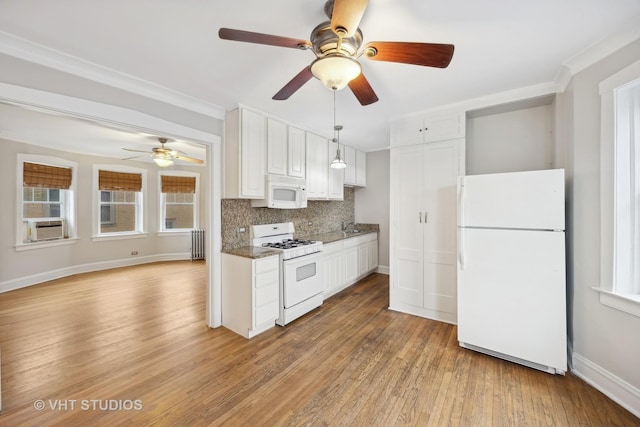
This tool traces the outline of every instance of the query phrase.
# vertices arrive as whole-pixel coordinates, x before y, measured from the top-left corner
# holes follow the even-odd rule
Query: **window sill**
[[[600,300],[601,304],[608,306],[635,316],[640,317],[640,295],[634,294],[621,294],[595,287],[594,290],[600,293]]]
[[[91,237],[92,241],[104,241],[119,240],[132,239],[147,238],[149,233],[144,232],[140,233],[136,232],[134,233],[115,233],[111,235],[99,235]]]
[[[16,244],[15,249],[17,251],[25,251],[45,248],[54,247],[72,244],[76,243],[78,239],[76,238],[67,238],[63,239],[54,240],[37,242],[24,243],[20,243]]]
[[[180,230],[173,231],[165,230],[159,231],[158,230],[157,235],[162,237],[171,236],[190,236],[192,231],[183,229]]]

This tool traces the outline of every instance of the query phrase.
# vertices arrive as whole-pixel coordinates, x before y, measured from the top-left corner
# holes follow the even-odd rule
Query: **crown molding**
[[[582,71],[607,57],[617,51],[639,39],[640,39],[640,28],[633,28],[633,29],[613,35],[592,45],[568,59],[562,65],[569,73],[572,76]],[[562,76],[567,73],[561,70],[559,77],[562,81],[564,80]]]
[[[42,66],[73,75],[162,102],[224,121],[225,109],[221,107],[137,77],[108,68],[56,50],[44,46],[0,30],[0,53]]]

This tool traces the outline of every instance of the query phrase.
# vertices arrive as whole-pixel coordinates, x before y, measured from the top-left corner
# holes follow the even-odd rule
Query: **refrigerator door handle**
[[[460,269],[465,271],[466,263],[465,245],[464,232],[464,228],[459,227],[458,230],[458,253]]]

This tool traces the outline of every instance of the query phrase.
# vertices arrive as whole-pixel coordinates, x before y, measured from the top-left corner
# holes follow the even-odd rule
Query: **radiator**
[[[191,261],[196,260],[205,259],[205,229],[195,229],[191,231]]]

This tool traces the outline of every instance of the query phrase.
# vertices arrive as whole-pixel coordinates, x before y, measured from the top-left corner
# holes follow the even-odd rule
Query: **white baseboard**
[[[574,352],[573,355],[573,367],[572,372],[577,376],[635,415],[640,418],[640,389],[630,384],[596,364],[582,356]]]
[[[61,278],[72,275],[121,267],[164,261],[190,260],[190,253],[171,253],[169,254],[161,254],[114,260],[98,262],[66,267],[6,281],[0,283],[0,293],[6,292]]]
[[[376,272],[382,274],[390,275],[389,274],[389,266],[379,265],[377,268]]]

